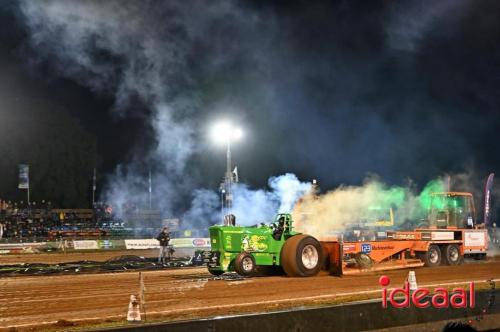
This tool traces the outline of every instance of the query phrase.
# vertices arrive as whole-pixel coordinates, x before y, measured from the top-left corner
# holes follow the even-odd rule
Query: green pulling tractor
[[[204,253],[204,261],[207,265],[210,273],[214,275],[220,275],[225,272],[234,271],[243,276],[255,275],[261,267],[281,267],[288,276],[297,277],[305,277],[317,275],[321,267],[323,255],[321,243],[312,236],[299,233],[294,231],[292,218],[290,214],[278,214],[273,222],[268,225],[264,224],[248,227],[235,226],[235,216],[229,216],[225,225],[217,225],[209,227],[211,250]]]

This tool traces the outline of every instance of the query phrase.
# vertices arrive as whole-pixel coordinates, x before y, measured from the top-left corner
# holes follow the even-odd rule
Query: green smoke
[[[375,205],[372,205],[368,208],[373,210],[384,209],[388,209],[393,206],[397,207],[403,204],[405,200],[406,192],[404,188],[400,187],[392,187],[388,189],[382,188],[378,192],[377,197],[375,201]]]
[[[383,215],[387,220],[389,216],[389,209],[393,208],[396,215],[396,222],[400,223],[407,219],[414,220],[419,220],[425,217],[432,203],[435,208],[442,209],[446,203],[443,199],[431,199],[431,194],[445,191],[445,185],[443,180],[439,178],[428,182],[423,189],[418,195],[413,194],[409,188],[396,186],[388,188],[377,182],[376,198],[368,208],[367,216],[373,217]]]
[[[437,179],[429,182],[427,184],[421,192],[418,198],[419,203],[422,210],[428,210],[431,206],[431,193],[442,192],[446,191],[444,181],[441,179]],[[442,200],[434,200],[432,204],[443,204]],[[442,208],[442,206],[436,206],[436,208]]]
[[[360,219],[368,221],[390,220],[390,208],[396,209],[405,203],[407,193],[405,188],[395,186],[389,188],[378,182],[374,182],[367,188],[372,188],[364,192],[361,196],[369,197],[367,200],[369,204],[361,214]],[[361,210],[363,210],[361,206]]]
[[[300,221],[300,231],[306,233],[320,237],[353,226],[361,225],[379,227],[375,223],[387,221],[394,217],[394,226],[402,226],[412,229],[426,218],[431,204],[431,194],[445,191],[445,186],[443,180],[439,178],[427,183],[420,193],[414,191],[412,187],[388,186],[376,179],[367,179],[362,186],[342,186],[323,195],[309,197],[301,202],[298,206],[293,217]],[[446,200],[438,199],[432,200],[432,204],[446,204]]]

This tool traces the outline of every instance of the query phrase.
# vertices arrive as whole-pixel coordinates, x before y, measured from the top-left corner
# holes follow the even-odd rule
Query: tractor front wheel
[[[250,254],[246,252],[242,252],[235,258],[234,265],[234,269],[239,275],[244,276],[250,276],[254,274],[256,267],[256,265],[254,257]]]
[[[310,236],[301,234],[302,235],[296,235],[288,239],[283,246],[281,253],[281,264],[286,274],[292,277],[307,277],[316,275],[319,271],[323,262],[322,255],[323,254],[321,244],[314,238]]]

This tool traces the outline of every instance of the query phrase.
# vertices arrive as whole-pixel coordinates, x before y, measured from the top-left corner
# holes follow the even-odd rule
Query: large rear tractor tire
[[[443,246],[442,249],[442,257],[444,258],[443,262],[447,265],[458,265],[462,264],[463,260],[459,247],[455,244],[448,244],[450,245]]]
[[[242,252],[235,258],[234,265],[234,269],[239,275],[244,276],[250,276],[254,274],[256,270],[256,263],[254,257],[250,254],[246,252]]]
[[[281,253],[281,264],[286,274],[291,277],[304,277],[315,276],[320,271],[323,260],[322,258],[323,254],[321,245],[314,237],[302,234],[300,235],[296,235],[288,239],[283,246]]]
[[[423,260],[425,264],[424,265],[428,267],[435,267],[440,265],[441,263],[442,257],[440,248],[436,245],[430,245],[427,252],[423,254]]]

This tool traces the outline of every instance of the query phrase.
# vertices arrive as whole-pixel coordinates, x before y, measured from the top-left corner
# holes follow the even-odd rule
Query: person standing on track
[[[158,242],[159,240],[160,248],[158,262],[160,264],[165,264],[166,260],[166,256],[168,255],[170,236],[168,231],[168,227],[164,227],[162,231],[157,237]]]

